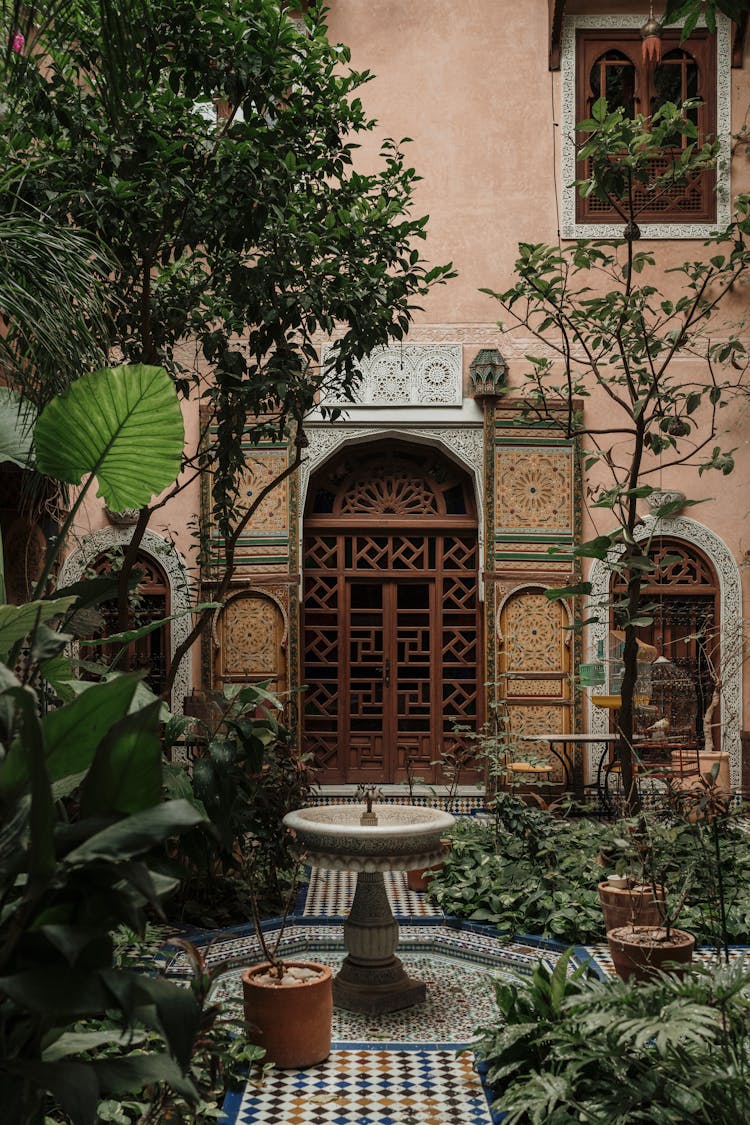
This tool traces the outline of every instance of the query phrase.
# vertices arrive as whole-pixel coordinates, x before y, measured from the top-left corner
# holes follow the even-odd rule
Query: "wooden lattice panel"
[[[404,451],[385,451],[354,465],[344,457],[311,483],[303,556],[305,569],[304,628],[305,744],[321,764],[324,780],[390,782],[406,778],[407,768],[428,780],[440,779],[435,763],[442,751],[456,748],[455,723],[475,730],[481,718],[479,701],[480,659],[477,528],[469,484],[446,462],[438,468]]]

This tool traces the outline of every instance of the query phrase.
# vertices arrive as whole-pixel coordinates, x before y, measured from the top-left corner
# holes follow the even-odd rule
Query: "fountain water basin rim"
[[[306,807],[286,814],[284,823],[288,829],[293,830],[309,854],[310,862],[316,866],[358,871],[403,870],[425,866],[438,862],[445,854],[445,845],[441,842],[455,824],[452,814],[440,810],[408,805],[377,805],[374,810],[378,818],[378,825],[361,825],[360,820],[363,810],[362,806],[353,804]]]

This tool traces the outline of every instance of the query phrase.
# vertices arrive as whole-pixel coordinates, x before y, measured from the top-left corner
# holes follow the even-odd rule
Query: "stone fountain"
[[[446,850],[443,840],[455,821],[447,812],[409,805],[382,805],[374,812],[372,787],[364,792],[366,808],[350,804],[309,807],[288,813],[283,819],[306,850],[312,866],[357,872],[356,890],[349,915],[344,924],[344,945],[348,953],[334,981],[334,1004],[344,1009],[374,1014],[396,1011],[425,1001],[426,985],[409,977],[396,953],[400,933],[385,888],[384,871],[428,868],[443,858]]]

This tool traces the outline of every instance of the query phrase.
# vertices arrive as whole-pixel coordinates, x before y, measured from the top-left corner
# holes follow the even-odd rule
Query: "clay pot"
[[[295,980],[287,974],[284,979],[287,983],[264,983],[256,979],[268,973],[269,963],[254,964],[242,973],[245,1018],[248,1024],[248,1037],[251,1042],[265,1049],[267,1060],[282,1068],[307,1068],[323,1061],[330,1055],[333,1001],[332,996],[332,972],[328,967],[314,962],[298,961],[284,963],[287,969],[298,968],[318,971],[318,976],[309,980]]]
[[[443,860],[425,869],[416,869],[407,871],[407,883],[409,890],[419,893],[425,893],[429,888],[429,884],[431,879],[434,874],[442,869],[443,865]],[[449,838],[440,840],[446,855],[452,847],[452,841]]]
[[[665,888],[661,887],[657,888],[657,899],[654,895],[653,888],[648,885],[635,885],[621,889],[610,886],[608,881],[599,883],[598,888],[604,919],[606,932],[633,923],[638,926],[659,926],[663,919],[659,911],[657,900],[664,902]]]
[[[627,925],[608,931],[607,938],[610,952],[617,975],[625,981],[634,976],[636,980],[645,981],[652,978],[669,963],[677,962],[683,967],[672,970],[678,975],[683,975],[692,958],[695,945],[695,937],[684,930],[672,929],[668,941],[664,929],[659,926],[633,926]]]
[[[428,868],[419,870],[409,870],[406,872],[407,878],[407,883],[409,890],[419,893],[425,893],[429,888],[429,883],[433,874],[440,870],[443,866],[442,862]]]

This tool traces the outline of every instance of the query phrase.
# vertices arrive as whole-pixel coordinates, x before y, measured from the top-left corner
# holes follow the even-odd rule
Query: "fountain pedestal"
[[[343,927],[345,948],[348,954],[334,980],[333,988],[334,1004],[344,1009],[372,1014],[381,1014],[400,1010],[424,1001],[426,997],[426,985],[409,977],[395,952],[399,938],[399,929],[389,903],[382,871],[362,872],[358,875],[352,907]]]
[[[426,1000],[426,985],[409,977],[396,953],[400,932],[388,899],[383,874],[387,870],[423,869],[437,863],[445,854],[443,839],[454,823],[453,817],[443,811],[405,805],[379,805],[376,818],[364,822],[359,807],[351,805],[331,805],[297,810],[286,815],[284,821],[307,850],[309,861],[313,866],[358,872],[356,890],[350,913],[344,924],[344,941],[347,955],[333,983],[334,1004],[344,1009],[372,1014],[382,1014],[406,1008]]]

